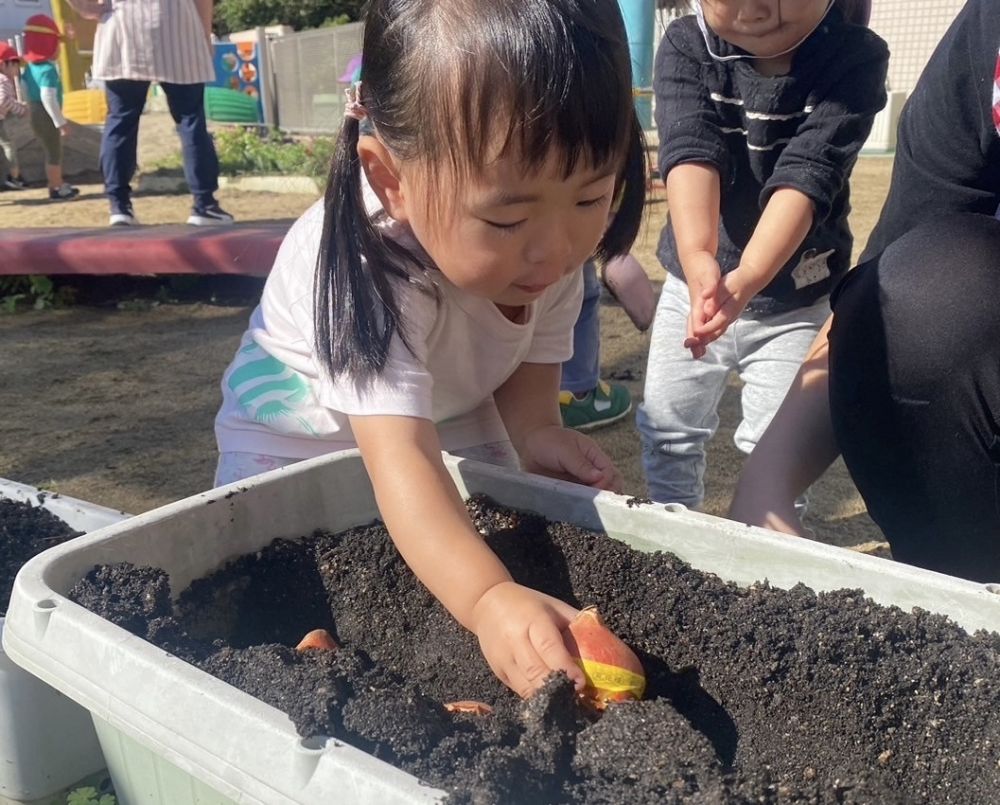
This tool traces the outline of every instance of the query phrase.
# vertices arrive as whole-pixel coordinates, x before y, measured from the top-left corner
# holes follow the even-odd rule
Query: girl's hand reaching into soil
[[[500,680],[523,698],[530,696],[552,672],[564,671],[580,691],[585,685],[585,675],[567,650],[562,634],[579,612],[564,602],[511,581],[506,581],[493,586],[482,595],[474,607],[471,628],[478,638],[483,653],[490,667]]]
[[[524,470],[531,472],[587,485],[599,489],[620,493],[623,487],[623,477],[612,461],[592,439],[577,431],[554,425],[547,425],[536,428],[527,435],[519,452]]]

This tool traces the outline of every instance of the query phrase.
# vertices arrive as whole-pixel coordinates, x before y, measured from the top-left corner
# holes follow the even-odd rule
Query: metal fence
[[[270,63],[276,100],[278,126],[285,131],[310,134],[331,134],[339,131],[343,118],[345,97],[344,90],[350,79],[344,74],[361,55],[363,23],[352,23],[345,25],[308,31],[272,39],[269,44]]]
[[[299,133],[330,134],[338,132],[342,122],[347,69],[362,51],[363,23],[352,24],[303,32],[273,39],[269,43],[270,66],[276,98],[277,122],[282,129]],[[891,53],[888,82],[890,89],[906,94],[911,91],[935,47],[966,0],[878,0],[873,3],[870,27],[888,43]],[[653,47],[657,45],[664,29],[677,12],[660,9],[657,13],[657,24]]]
[[[936,46],[967,0],[873,0],[869,27],[886,41],[891,52],[888,77],[889,89],[909,94]],[[680,13],[664,6],[673,6],[677,3],[658,2],[655,48],[667,25]]]
[[[888,43],[891,53],[889,67],[888,83],[891,90],[911,93],[919,76],[936,46],[964,4],[966,0],[877,0],[873,2],[870,27]]]

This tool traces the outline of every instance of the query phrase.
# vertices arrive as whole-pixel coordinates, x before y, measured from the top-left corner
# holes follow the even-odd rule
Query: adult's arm
[[[194,0],[198,12],[201,19],[208,39],[210,40],[212,35],[214,6],[213,0]]]
[[[861,258],[863,262],[882,253],[886,247],[915,226],[953,212],[970,212],[993,215],[1000,204],[1000,140],[994,115],[994,87],[1000,43],[1000,0],[970,0],[958,15],[933,54],[901,114],[890,190],[879,220]]]
[[[455,486],[443,465],[437,432],[430,420],[401,416],[351,416],[351,425],[372,483],[380,513],[397,549],[417,577],[458,621],[477,635],[486,659],[499,678],[524,697],[537,688],[552,671],[564,671],[580,686],[584,679],[562,640],[561,632],[578,613],[572,606],[515,583],[498,557],[476,531]]]
[[[794,508],[794,500],[822,475],[839,454],[834,436],[829,404],[829,334],[833,319],[832,315],[818,334],[785,398],[764,434],[745,463],[729,513],[730,519],[799,535],[802,527]]]

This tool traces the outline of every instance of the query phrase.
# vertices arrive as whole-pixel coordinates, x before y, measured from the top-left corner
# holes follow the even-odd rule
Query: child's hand
[[[687,324],[687,335],[683,346],[691,350],[693,358],[698,359],[704,356],[706,344],[696,334],[696,330],[704,325],[711,317],[706,315],[704,303],[707,294],[713,293],[721,277],[721,271],[718,263],[714,256],[706,251],[690,255],[684,262],[684,272],[688,287],[690,300],[690,312]]]
[[[693,336],[704,346],[721,337],[732,323],[736,321],[757,291],[756,283],[748,283],[745,271],[738,267],[731,272],[725,275],[710,288],[706,289],[703,294],[701,322],[693,328]]]
[[[584,484],[599,489],[620,492],[623,486],[623,477],[611,460],[593,440],[577,431],[554,425],[538,427],[527,435],[520,452],[523,467],[527,471]]]
[[[67,123],[58,129],[61,138],[65,139],[70,136],[70,127]]]
[[[547,677],[555,671],[565,671],[579,690],[585,683],[584,675],[567,650],[562,633],[577,614],[577,610],[561,601],[508,580],[494,586],[485,592],[474,607],[471,628],[478,637],[483,654],[492,670],[502,682],[524,698],[539,688]]]

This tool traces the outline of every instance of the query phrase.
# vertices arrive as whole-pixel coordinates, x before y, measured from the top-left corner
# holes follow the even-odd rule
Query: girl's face
[[[782,53],[794,47],[809,34],[822,20],[830,4],[829,0],[700,0],[706,24],[717,36],[755,56],[765,57]]]
[[[19,74],[18,62],[12,60],[0,63],[0,71],[10,79]]]
[[[436,181],[437,191],[453,194],[454,203],[439,205],[434,198],[435,188],[426,182],[426,175],[417,168],[404,172],[400,179],[407,223],[442,273],[456,286],[504,306],[522,306],[539,297],[544,290],[581,266],[594,253],[605,231],[613,198],[617,168],[614,164],[598,168],[579,166],[566,178],[558,160],[553,158],[534,171],[526,174],[517,158],[505,157],[486,167],[480,176],[461,187],[444,175]]]

